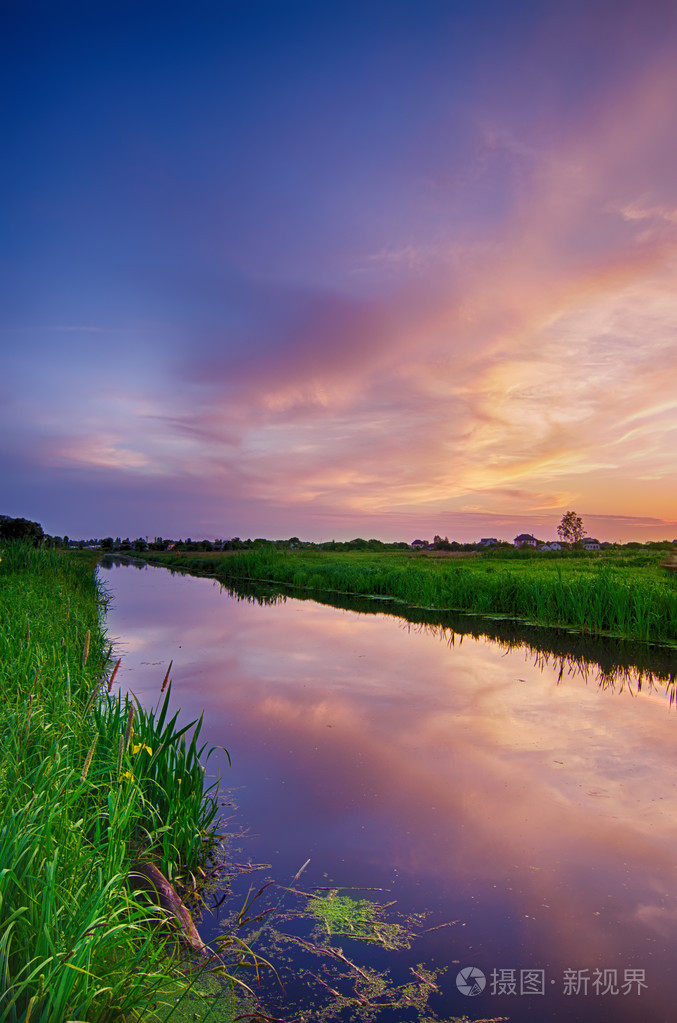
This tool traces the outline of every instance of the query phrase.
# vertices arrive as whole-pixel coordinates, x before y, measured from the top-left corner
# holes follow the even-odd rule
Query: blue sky
[[[575,507],[592,533],[620,539],[677,536],[675,486],[675,307],[677,10],[670,2],[423,3],[14,3],[4,14],[0,76],[6,103],[4,130],[0,413],[3,513],[37,519],[48,532],[74,535],[241,535],[405,538],[437,531],[463,540],[528,530],[550,537],[566,508]]]

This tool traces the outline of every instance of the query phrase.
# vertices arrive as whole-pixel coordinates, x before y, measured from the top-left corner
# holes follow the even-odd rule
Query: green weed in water
[[[375,944],[387,949],[407,948],[411,947],[411,933],[402,924],[386,921],[384,908],[372,901],[364,899],[356,900],[346,895],[340,895],[337,890],[324,897],[314,898],[309,902],[308,911],[321,922],[322,930],[330,937],[346,937]]]

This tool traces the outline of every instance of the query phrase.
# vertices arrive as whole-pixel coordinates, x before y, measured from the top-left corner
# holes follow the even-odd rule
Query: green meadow
[[[224,934],[217,958],[207,959],[197,937],[165,902],[159,905],[146,880],[150,864],[188,905],[194,905],[215,866],[219,830],[217,792],[205,787],[204,766],[210,752],[200,741],[200,720],[184,726],[171,711],[171,675],[158,679],[158,702],[152,711],[116,691],[115,667],[103,622],[108,597],[95,579],[95,554],[51,550],[16,542],[0,547],[0,1019],[12,1023],[103,1023],[132,1020],[227,1023],[256,1008],[240,982],[256,976],[262,962],[232,929]],[[282,591],[329,600],[350,594],[433,611],[448,609],[562,627],[579,633],[620,635],[637,641],[677,643],[677,576],[663,566],[664,552],[647,550],[551,555],[506,550],[458,556],[431,552],[284,550],[267,545],[237,553],[146,552],[143,559],[171,568],[214,577],[235,588],[267,583]],[[383,948],[399,947],[400,930],[387,929],[374,904],[341,897],[330,903],[314,900],[310,915],[325,934],[369,942],[374,934]],[[429,986],[415,993],[424,1019]],[[392,1009],[404,995],[393,988],[386,1001]],[[332,1011],[350,1006],[337,995]]]
[[[403,1019],[437,1020],[427,1001],[436,990],[435,974],[420,964],[412,982],[393,986],[387,972],[359,968],[331,944],[331,937],[388,949],[408,948],[418,927],[386,921],[384,907],[334,892],[322,898],[282,887],[272,908],[252,909],[268,885],[247,899],[211,954],[185,920],[186,906],[199,902],[203,881],[215,868],[218,839],[217,792],[205,788],[204,765],[210,753],[199,741],[201,720],[182,727],[171,713],[169,671],[158,682],[158,707],[148,712],[128,695],[112,695],[116,670],[102,620],[108,598],[96,582],[94,557],[13,543],[0,547],[0,1019],[5,1023],[110,1023],[118,1021],[233,1023],[238,1019],[269,1020],[247,983],[265,975],[278,976],[238,933],[246,923],[284,962],[295,939],[265,926],[269,913],[316,928],[304,945],[330,963],[331,983],[318,987],[327,1004],[292,1012],[295,1019],[376,1019],[382,1009],[401,1012]],[[147,880],[162,876],[179,906],[158,900]],[[312,902],[295,910],[282,906],[282,896],[289,892]]]
[[[131,697],[108,694],[114,669],[102,622],[106,599],[96,583],[93,561],[15,542],[0,549],[0,949],[0,1018],[7,1023],[58,1023],[83,1021],[193,1019],[196,1004],[221,1002],[218,1014],[200,1012],[203,1019],[232,1018],[232,1012],[221,1013],[232,1000],[228,984],[195,981],[201,971],[187,970],[186,928],[166,906],[157,905],[142,874],[151,863],[178,892],[184,893],[209,867],[216,840],[217,804],[214,794],[205,790],[203,763],[209,753],[199,743],[200,721],[181,729],[169,712],[169,677],[154,711],[144,711]]]
[[[349,594],[399,601],[409,606],[505,617],[597,635],[608,635],[655,643],[677,643],[677,573],[661,566],[666,557],[662,551],[617,549],[602,552],[568,551],[561,554],[503,550],[467,555],[452,555],[435,552],[389,552],[307,550],[280,550],[269,544],[250,551],[226,553],[143,552],[144,560],[198,574],[209,574],[226,583],[262,581],[316,592]]]

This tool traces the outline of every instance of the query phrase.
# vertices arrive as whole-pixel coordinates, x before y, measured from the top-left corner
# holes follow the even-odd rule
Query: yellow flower
[[[134,779],[132,772],[128,771],[126,771],[121,774],[121,780],[123,779],[133,781]]]
[[[148,754],[152,756],[152,748],[147,745],[143,743],[139,743],[134,745],[132,750],[132,754],[135,755],[142,749],[145,749],[148,753]]]

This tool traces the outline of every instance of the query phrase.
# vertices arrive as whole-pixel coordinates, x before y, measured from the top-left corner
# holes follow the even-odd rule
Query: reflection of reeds
[[[673,579],[660,573],[656,556],[647,565],[644,551],[635,566],[627,555],[602,559],[573,558],[481,557],[464,561],[435,559],[409,555],[376,555],[305,551],[280,551],[266,547],[210,559],[207,565],[200,558],[185,558],[179,562],[185,570],[197,574],[205,572],[239,589],[254,582],[257,589],[290,587],[316,595],[341,593],[381,600],[397,600],[411,607],[470,612],[485,615],[504,615],[549,626],[573,628],[589,634],[606,634],[657,642],[677,642],[677,589]],[[159,556],[158,563],[172,565],[180,560]]]
[[[515,620],[407,607],[399,603],[368,600],[337,594],[311,594],[295,591],[294,598],[312,600],[359,613],[384,614],[399,618],[405,627],[431,632],[448,645],[462,644],[464,635],[497,643],[502,651],[524,650],[542,670],[555,670],[559,682],[566,676],[593,680],[603,688],[625,688],[639,692],[644,688],[663,689],[673,698],[677,676],[674,648],[637,643],[612,637],[593,636],[554,628],[536,628]],[[291,593],[282,593],[271,584],[261,585],[251,582],[226,586],[226,591],[237,599],[271,605],[286,600]]]
[[[566,650],[567,636],[561,637],[559,649],[549,649],[531,640],[516,637],[506,638],[495,637],[473,630],[473,635],[495,643],[506,653],[516,650],[523,650],[528,657],[533,657],[533,665],[543,672],[547,671],[555,674],[557,685],[566,677],[580,678],[587,683],[592,681],[602,688],[621,692],[625,689],[632,693],[638,693],[645,689],[660,691],[663,687],[673,703],[676,679],[674,670],[666,662],[656,658],[653,667],[615,661],[609,656],[615,641],[617,646],[616,657],[621,657],[619,642],[609,639],[602,641],[605,654],[601,653],[599,640],[595,641],[588,640],[584,647],[579,641],[578,647],[572,642]],[[418,627],[427,633],[432,634],[451,647],[455,644],[456,636],[462,642],[462,635],[443,625],[422,623]],[[547,639],[544,629],[539,635]]]

